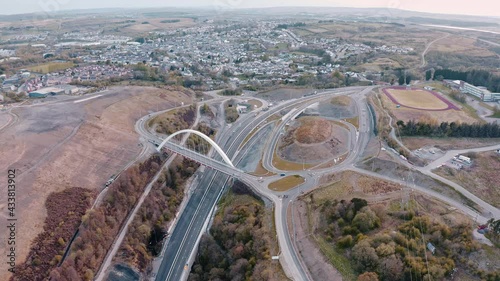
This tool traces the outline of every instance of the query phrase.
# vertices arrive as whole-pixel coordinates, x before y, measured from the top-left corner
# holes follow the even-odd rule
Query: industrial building
[[[49,87],[47,88],[43,88],[29,93],[29,97],[32,98],[44,98],[50,95],[57,95],[64,94],[66,90],[62,89],[53,87]]]

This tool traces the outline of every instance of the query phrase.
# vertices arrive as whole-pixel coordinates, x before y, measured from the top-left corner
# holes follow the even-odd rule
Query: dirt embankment
[[[18,264],[22,263],[28,253],[31,242],[42,230],[46,216],[45,201],[51,192],[60,192],[71,187],[80,187],[92,190],[100,189],[109,177],[118,172],[139,154],[138,137],[134,130],[134,125],[137,119],[151,111],[169,108],[180,102],[189,103],[191,99],[188,92],[183,92],[176,89],[160,89],[149,87],[113,87],[101,97],[86,102],[76,103],[70,102],[16,109],[15,113],[19,116],[19,120],[15,125],[8,128],[0,135],[0,154],[3,158],[0,162],[0,169],[5,170],[12,168],[17,170],[16,203],[17,231],[16,252]],[[0,206],[3,218],[5,218],[6,197],[0,197]],[[0,255],[7,254],[5,243],[0,243]],[[7,265],[1,262],[0,271],[7,272]],[[0,237],[6,237],[6,229],[0,228]],[[0,280],[7,280],[10,276],[4,273]]]
[[[331,136],[332,132],[332,127],[329,121],[323,119],[313,118],[303,118],[300,125],[295,132],[295,137],[296,141],[302,144],[313,144],[323,142],[327,140],[327,138]]]
[[[316,117],[301,117],[299,121],[291,125],[287,133],[280,141],[278,153],[280,157],[288,161],[303,163],[319,163],[333,159],[347,153],[348,141],[348,136],[349,132],[344,128],[330,121]]]

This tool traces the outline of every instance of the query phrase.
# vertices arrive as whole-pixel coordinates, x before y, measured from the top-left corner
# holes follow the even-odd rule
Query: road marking
[[[72,103],[78,103],[86,101],[97,98],[103,96],[101,95],[98,95],[84,99],[75,101]]]
[[[199,212],[203,202],[205,201],[207,195],[210,188],[209,188],[214,181],[215,179],[216,173],[212,174],[212,178],[209,183],[207,188],[206,188],[201,200],[200,201],[197,207],[193,216],[193,218],[189,224],[187,230],[185,231],[189,232],[193,227],[194,219],[197,215]],[[184,236],[174,258],[172,265],[167,273],[166,280],[169,280],[170,276],[174,273],[173,270],[178,259],[181,251],[186,242],[186,236]]]

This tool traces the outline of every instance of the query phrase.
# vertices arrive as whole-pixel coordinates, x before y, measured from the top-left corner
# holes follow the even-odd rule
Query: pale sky
[[[288,6],[321,6],[344,7],[365,7],[394,8],[416,11],[435,13],[458,14],[492,16],[500,17],[500,0],[477,0],[473,1],[441,0],[82,0],[0,0],[0,14],[12,14],[38,12],[50,12],[63,10],[97,8],[109,8],[120,7],[127,8],[170,7],[176,6],[181,7],[208,7],[248,8],[261,7]]]

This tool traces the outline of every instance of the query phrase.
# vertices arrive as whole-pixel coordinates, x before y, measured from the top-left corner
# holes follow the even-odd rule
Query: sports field
[[[456,106],[446,99],[438,94],[434,92],[420,89],[408,89],[405,87],[392,87],[390,88],[385,88],[384,91],[385,93],[394,104],[413,109],[431,111],[440,111],[452,109],[459,110]]]
[[[481,122],[481,120],[462,110],[444,97],[434,92],[417,89],[406,89],[406,87],[391,87],[383,89],[380,98],[385,107],[392,113],[396,120],[401,120],[406,122],[410,120],[426,122],[464,122],[468,123]]]
[[[444,102],[436,97],[432,94],[426,91],[416,90],[403,90],[389,89],[388,91],[401,105],[405,106],[418,108],[425,109],[443,110],[448,108],[448,105]]]

